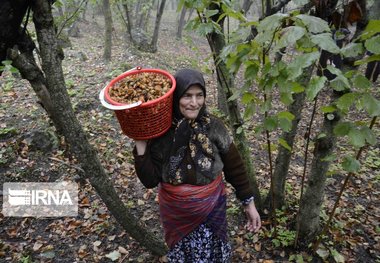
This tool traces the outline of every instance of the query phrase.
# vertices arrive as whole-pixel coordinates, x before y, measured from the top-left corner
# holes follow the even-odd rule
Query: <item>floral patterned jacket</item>
[[[232,141],[228,131],[224,124],[219,118],[212,116],[208,133],[208,136],[212,144],[214,156],[214,163],[211,177],[207,177],[196,171],[193,161],[188,152],[183,160],[187,169],[182,175],[182,179],[180,183],[196,185],[205,185],[210,183],[219,175],[223,172],[225,180],[233,186],[236,191],[237,198],[241,200],[245,200],[253,196],[253,190],[247,175],[246,167],[235,145]],[[162,136],[149,141],[144,155],[138,155],[135,148],[133,152],[135,160],[135,167],[137,175],[144,186],[148,188],[154,188],[161,182],[170,183],[168,175],[170,148],[173,140],[174,132],[174,128],[172,128]]]

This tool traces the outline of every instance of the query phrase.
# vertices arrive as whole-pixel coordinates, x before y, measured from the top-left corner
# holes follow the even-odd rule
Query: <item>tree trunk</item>
[[[250,8],[253,3],[253,0],[244,0],[243,4],[242,5],[242,10],[243,14],[247,14],[247,12],[248,12]]]
[[[131,41],[133,41],[132,30],[132,22],[130,14],[127,3],[123,3],[123,7],[126,15],[127,27],[127,31]]]
[[[244,131],[238,132],[237,131],[242,125],[242,120],[237,102],[235,101],[227,101],[226,98],[232,96],[232,89],[234,86],[234,77],[228,71],[226,64],[222,61],[218,59],[222,50],[225,46],[225,41],[224,36],[216,33],[210,33],[208,37],[209,44],[213,54],[217,77],[218,85],[218,99],[219,95],[223,97],[224,103],[227,107],[229,122],[232,129],[234,140],[245,163],[250,181],[254,190],[255,202],[260,210],[261,206],[261,196],[258,187],[253,166],[251,153],[249,147]],[[223,29],[224,18],[218,22]],[[216,22],[220,15],[215,15],[212,19]],[[211,5],[209,8],[214,9],[219,8]]]
[[[8,1],[1,1],[0,16],[0,66],[2,61],[6,60],[7,48],[12,46],[20,39],[16,39],[19,37],[18,30],[23,31],[20,27],[23,18],[26,12],[28,5],[25,0],[16,0],[12,1],[8,0]],[[0,70],[0,77],[2,72]]]
[[[47,109],[55,127],[65,138],[69,146],[71,151],[77,159],[85,173],[84,177],[89,179],[90,183],[95,189],[111,213],[127,232],[140,243],[154,254],[163,256],[166,252],[166,246],[153,235],[138,224],[138,220],[133,217],[117,194],[111,182],[105,173],[96,154],[95,150],[88,141],[86,135],[83,130],[73,111],[69,97],[66,90],[60,57],[58,53],[57,44],[57,40],[55,34],[51,7],[48,1],[40,0],[32,1],[33,19],[35,25],[40,51],[42,66],[42,73],[37,66],[33,57],[26,54],[20,53],[16,50],[11,50],[8,52],[14,60],[14,65],[18,67],[23,77],[27,78],[36,92],[42,88],[46,91],[51,101],[51,108]]]
[[[185,6],[183,6],[181,11],[180,18],[179,18],[177,30],[176,37],[178,40],[182,39],[182,33],[185,22],[185,18],[187,9]]]
[[[103,58],[106,63],[107,63],[111,60],[112,40],[112,23],[113,25],[112,18],[112,14],[109,0],[103,0],[103,10],[105,22],[105,40]]]
[[[368,19],[374,20],[379,19],[380,15],[380,1],[375,1],[373,5],[371,7],[368,13]]]
[[[314,151],[314,157],[310,169],[310,175],[308,179],[308,185],[300,201],[300,209],[297,222],[298,228],[298,236],[305,241],[310,241],[316,237],[317,233],[320,229],[320,213],[324,198],[324,193],[326,178],[326,174],[328,170],[330,162],[325,159],[334,151],[337,138],[334,134],[333,130],[340,118],[338,114],[326,114],[320,134],[324,134],[325,135],[316,139]],[[332,100],[336,99],[332,95]]]
[[[166,0],[161,0],[161,3],[158,10],[157,9],[157,14],[155,24],[155,26],[151,42],[152,52],[156,52],[157,50],[157,46],[159,31],[160,24],[164,9],[165,8]]]
[[[186,21],[189,22],[194,12],[194,8],[191,8],[189,12],[188,17]]]
[[[275,163],[275,167],[273,175],[273,189],[271,188],[268,195],[266,200],[266,204],[274,209],[280,209],[286,204],[285,199],[285,184],[289,169],[292,152],[285,148],[281,146],[280,147]],[[302,110],[304,103],[306,94],[303,92],[294,95],[294,102],[288,107],[288,111],[294,115],[295,117],[292,123],[292,129],[288,132],[283,132],[282,137],[288,144],[292,148],[294,144],[294,140],[297,133],[298,128],[298,124],[301,119]],[[303,77],[300,83],[305,87],[309,81],[312,75],[313,66],[308,68],[309,69],[305,69]]]

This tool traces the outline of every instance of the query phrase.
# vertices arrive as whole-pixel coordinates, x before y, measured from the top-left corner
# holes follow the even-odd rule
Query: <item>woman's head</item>
[[[199,115],[200,110],[204,108],[206,92],[205,87],[205,82],[202,74],[198,71],[191,69],[183,69],[178,71],[175,75],[176,83],[176,88],[174,92],[173,106],[174,116],[176,119],[180,119],[184,117],[190,119],[194,119]]]

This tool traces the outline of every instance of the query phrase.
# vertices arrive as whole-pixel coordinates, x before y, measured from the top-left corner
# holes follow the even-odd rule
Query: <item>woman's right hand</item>
[[[147,145],[147,140],[135,140],[135,144],[138,156],[139,155],[144,155],[145,153],[145,152]]]

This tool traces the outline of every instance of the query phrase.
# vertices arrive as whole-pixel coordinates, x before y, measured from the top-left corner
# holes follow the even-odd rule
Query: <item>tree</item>
[[[135,6],[133,8],[125,2],[122,3],[124,9],[126,18],[123,17],[123,21],[126,21],[127,31],[129,35],[133,45],[140,50],[153,53],[157,51],[157,45],[161,20],[164,11],[166,0],[161,0],[161,2],[158,2],[158,6],[155,20],[154,25],[153,33],[150,42],[146,29],[149,24],[150,12],[152,9],[152,2],[147,2],[137,1]],[[137,18],[136,19],[135,23],[136,24],[132,25],[133,17]],[[134,13],[130,10],[135,9]]]
[[[176,37],[177,39],[181,39],[182,37],[182,33],[185,22],[185,18],[187,9],[184,5],[181,10],[180,17],[179,17],[177,30]]]
[[[157,50],[157,45],[159,33],[159,31],[161,20],[164,10],[166,2],[166,0],[161,0],[161,2],[158,9],[157,8],[157,13],[156,17],[154,30],[151,42],[151,48],[152,52],[156,52]]]
[[[35,27],[41,55],[42,68],[39,68],[33,56],[34,44],[30,36],[24,34],[20,36],[19,30],[20,24],[13,24],[12,31],[15,35],[9,34],[15,41],[7,46],[0,47],[5,48],[7,53],[7,58],[12,60],[12,66],[18,68],[23,78],[27,79],[38,96],[52,121],[58,133],[63,136],[70,147],[70,151],[77,159],[83,171],[82,178],[88,180],[95,189],[111,213],[128,233],[154,254],[159,255],[164,255],[166,251],[166,247],[163,242],[159,240],[145,229],[139,225],[138,220],[133,217],[121,200],[107,175],[101,165],[95,150],[88,141],[86,135],[75,116],[65,85],[61,62],[62,57],[59,55],[50,2],[42,0],[37,0],[33,1],[22,1],[18,3],[26,7],[30,4],[30,7],[33,12],[33,20]],[[7,1],[6,4],[10,11],[16,10],[19,6],[12,5],[11,1]],[[20,17],[17,20],[21,23],[25,13],[18,13]],[[6,34],[1,27],[1,34]],[[14,19],[11,15],[8,19]],[[2,17],[6,22],[7,18]]]
[[[109,0],[103,0],[103,11],[105,23],[105,35],[104,39],[105,39],[103,58],[107,63],[111,60],[112,40],[112,14],[110,6]]]
[[[270,1],[264,1],[265,15],[259,21],[249,21],[225,1],[198,6],[198,18],[192,22],[193,28],[208,38],[213,55],[218,81],[227,100],[227,105],[232,105],[231,100],[240,99],[245,108],[245,119],[254,115],[256,106],[263,117],[263,121],[256,125],[256,130],[265,134],[271,182],[273,223],[276,228],[276,208],[281,208],[285,201],[285,182],[288,171],[294,137],[299,132],[297,125],[300,119],[304,99],[314,104],[305,137],[306,143],[304,165],[304,173],[302,173],[301,200],[298,222],[300,236],[306,240],[314,239],[319,232],[321,204],[323,204],[326,173],[334,152],[334,148],[339,136],[347,136],[353,147],[363,147],[366,143],[375,144],[374,135],[371,129],[373,121],[380,113],[380,103],[371,93],[369,81],[358,71],[342,71],[331,63],[322,63],[324,58],[328,62],[336,58],[345,59],[355,66],[378,60],[377,54],[368,59],[360,60],[368,47],[375,55],[380,52],[378,45],[372,46],[379,38],[380,26],[375,21],[363,32],[367,20],[357,13],[352,14],[350,10],[362,10],[364,1],[356,1],[350,2],[344,15],[349,19],[350,23],[357,22],[363,23],[362,28],[356,36],[358,41],[345,46],[339,44],[339,26],[332,31],[328,22],[319,17],[327,18],[332,14],[326,7],[333,7],[338,1],[312,1],[299,9],[305,11],[310,10],[310,4],[315,5],[319,18],[314,14],[307,15],[300,13],[276,13],[290,1],[284,0],[275,5]],[[311,131],[319,94],[335,94],[329,105],[321,105],[325,119],[322,129],[318,131]],[[359,124],[355,122],[344,123],[340,121],[353,105],[357,105],[358,109],[365,109],[368,117],[372,117],[371,126],[368,121]],[[223,30],[223,22],[227,17],[242,23],[237,27],[236,34],[230,32],[232,41],[226,46],[226,36]],[[306,177],[308,145],[312,139],[316,142],[314,149],[314,158],[310,167],[308,185],[305,195],[302,195],[303,187]],[[342,169],[353,173],[359,167],[357,158],[343,157]],[[241,71],[245,82],[236,92],[232,93],[234,75]],[[272,175],[272,157],[275,143],[280,150],[277,155],[275,174]],[[363,103],[365,97],[372,105],[360,106],[356,103]],[[311,132],[316,133],[317,137],[311,139]],[[189,0],[186,7],[192,7]],[[282,136],[276,135],[281,130]],[[229,106],[228,115],[232,112]],[[276,56],[280,52],[284,55]],[[287,60],[283,61],[285,55]]]

